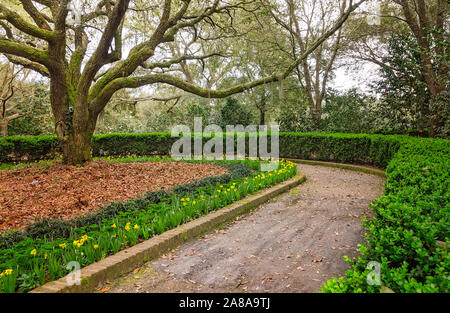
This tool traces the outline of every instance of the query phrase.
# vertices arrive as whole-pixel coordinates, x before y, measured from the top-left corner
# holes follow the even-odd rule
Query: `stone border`
[[[177,247],[190,239],[195,238],[210,231],[219,226],[229,222],[238,216],[247,213],[252,209],[302,183],[307,179],[305,174],[298,171],[296,176],[284,182],[278,184],[268,189],[246,197],[228,206],[213,212],[149,239],[132,247],[123,250],[98,262],[88,265],[80,270],[81,285],[70,285],[66,282],[69,275],[43,285],[29,292],[32,293],[63,293],[88,292],[92,291],[103,282],[119,277],[144,264],[150,260],[158,258],[166,252]]]
[[[302,164],[313,165],[325,166],[329,167],[340,168],[348,170],[356,171],[374,175],[384,178],[386,177],[386,174],[384,170],[377,168],[366,166],[357,165],[340,163],[336,163],[325,161],[308,160],[300,159],[291,159],[287,158],[286,160],[296,163]]]

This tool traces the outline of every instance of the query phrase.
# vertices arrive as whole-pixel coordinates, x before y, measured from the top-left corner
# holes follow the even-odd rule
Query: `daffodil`
[[[136,230],[140,228],[139,225],[135,224],[137,225],[134,225],[134,229],[136,229]]]
[[[6,269],[4,272],[5,275],[7,276],[12,274],[13,270],[11,269]]]
[[[59,247],[64,249],[66,247],[67,243],[61,243],[63,244],[59,244]]]
[[[116,224],[114,224],[110,226],[113,228],[116,228],[117,227]]]
[[[34,256],[37,254],[37,250],[35,249],[34,249],[29,253]]]
[[[98,249],[100,247],[96,244],[94,244],[93,247],[94,249]]]
[[[125,230],[128,231],[132,228],[130,228],[130,223],[128,223],[130,222],[126,223]]]

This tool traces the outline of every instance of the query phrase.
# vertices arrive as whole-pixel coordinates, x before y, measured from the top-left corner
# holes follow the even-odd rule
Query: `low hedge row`
[[[338,162],[372,164],[377,166],[386,167],[388,162],[399,148],[399,138],[407,136],[396,136],[344,134],[309,133],[279,133],[280,145],[280,156],[287,157],[321,160],[330,160]],[[149,133],[145,134],[109,134],[93,136],[93,156],[150,155],[169,155],[173,144],[180,137],[173,137],[168,133]],[[0,137],[0,162],[14,162],[24,160],[30,161],[53,158],[59,151],[57,140],[55,136],[39,136],[17,137]],[[248,154],[249,136],[256,136],[256,134],[245,134],[245,146]],[[204,136],[203,143],[207,142],[212,137]],[[270,148],[270,135],[267,142]],[[235,147],[237,143],[237,137],[235,137]]]
[[[310,133],[280,133],[279,137],[280,157],[338,162],[343,163],[368,164],[383,168],[384,169],[399,149],[401,141],[410,137],[402,136],[390,136],[376,135],[354,134]]]
[[[173,138],[167,133],[153,133],[149,134],[115,134],[93,135],[93,156],[131,155],[135,154],[142,155],[168,155],[171,147],[177,138]],[[32,161],[46,159],[51,159],[61,152],[58,141],[56,136],[12,136],[0,138],[0,162]]]
[[[368,231],[366,244],[360,245],[361,256],[356,260],[348,260],[352,267],[344,277],[329,280],[322,288],[322,292],[381,292],[383,285],[395,292],[450,292],[450,255],[448,249],[450,241],[450,178],[450,146],[448,140],[442,140],[399,138],[399,147],[397,153],[393,155],[386,169],[385,193],[371,205],[377,216],[363,223]],[[379,262],[381,285],[373,284],[369,278],[373,279],[375,267],[372,261]]]

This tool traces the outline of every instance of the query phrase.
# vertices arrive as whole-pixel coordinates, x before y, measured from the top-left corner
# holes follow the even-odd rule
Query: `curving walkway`
[[[150,262],[126,276],[111,282],[99,289],[103,292],[293,292],[316,292],[324,282],[331,278],[343,275],[349,266],[343,258],[345,254],[352,257],[357,256],[357,245],[364,241],[364,230],[361,224],[361,216],[370,217],[371,211],[368,204],[383,192],[383,179],[377,176],[335,168],[306,165],[298,165],[299,170],[307,174],[307,181],[289,192],[263,205],[256,211],[242,217],[221,229],[189,242],[159,259]]]

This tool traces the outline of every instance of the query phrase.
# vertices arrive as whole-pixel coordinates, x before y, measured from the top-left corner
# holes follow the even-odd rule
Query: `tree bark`
[[[0,137],[4,137],[8,136],[8,120],[4,119],[2,120],[0,120]]]
[[[446,90],[446,86],[444,81],[447,76],[448,69],[448,65],[443,56],[446,53],[439,47],[433,48],[427,40],[427,29],[437,28],[444,31],[444,17],[448,11],[448,4],[441,0],[437,1],[437,10],[434,18],[432,18],[430,6],[423,0],[414,1],[415,10],[408,0],[397,0],[396,2],[402,7],[406,22],[414,35],[421,50],[420,57],[422,70],[428,89],[432,96],[429,105],[432,115],[429,125],[429,137],[436,137],[441,133],[444,120],[441,115],[443,106],[447,105],[448,99],[441,100]],[[432,52],[434,48],[440,59],[433,65]],[[432,34],[433,39],[443,41],[442,34]]]
[[[260,125],[265,125],[265,111],[264,109],[260,109]]]
[[[70,134],[68,140],[64,141],[63,150],[67,151],[64,154],[64,163],[71,165],[83,164],[84,163],[92,160],[92,135],[91,131],[87,130],[80,130],[82,131],[77,131]]]
[[[55,129],[63,154],[63,161],[65,164],[72,165],[82,164],[92,160],[92,138],[97,122],[97,116],[88,111],[88,103],[81,103],[81,101],[86,102],[86,97],[78,96],[80,100],[74,102],[72,97],[68,96],[71,88],[67,88],[65,84],[54,87],[52,95],[63,95],[57,99],[53,99],[52,105],[55,118]]]

